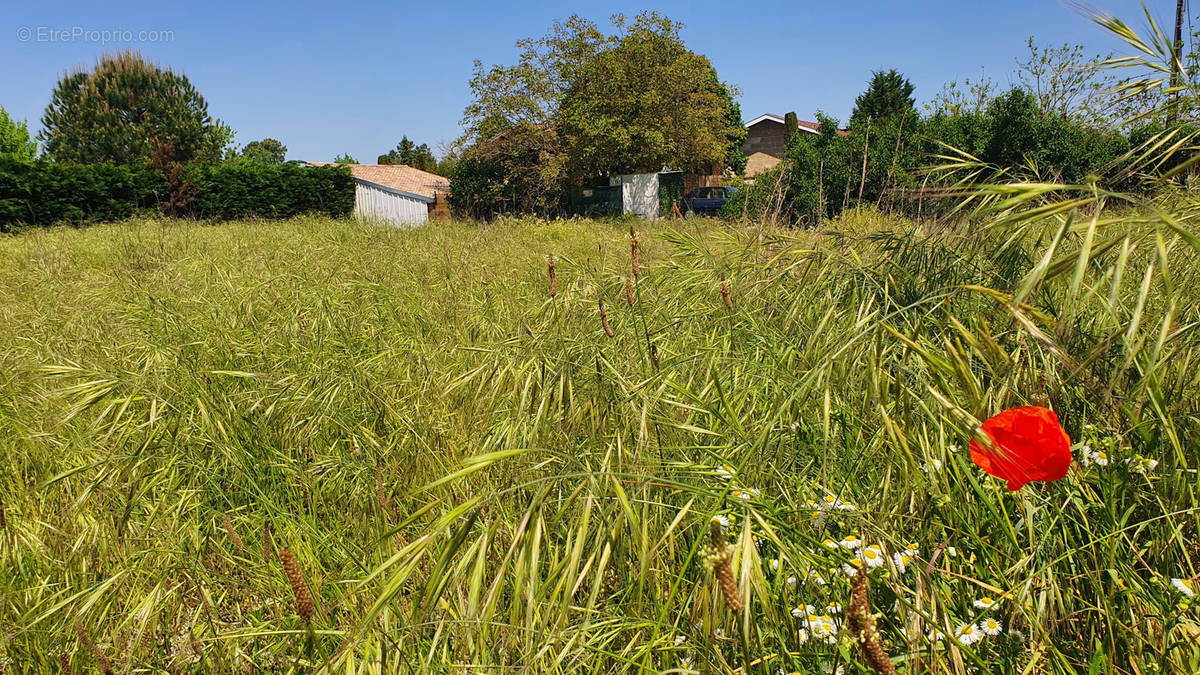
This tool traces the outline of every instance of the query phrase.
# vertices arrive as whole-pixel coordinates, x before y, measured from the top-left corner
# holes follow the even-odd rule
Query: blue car
[[[686,219],[701,215],[715,216],[720,209],[724,206],[732,195],[736,192],[736,188],[719,186],[717,187],[700,187],[689,191],[683,200],[683,209]]]

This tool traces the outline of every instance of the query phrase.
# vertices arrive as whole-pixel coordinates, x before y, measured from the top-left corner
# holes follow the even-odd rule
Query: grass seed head
[[[733,305],[731,294],[730,285],[728,281],[723,281],[720,289],[724,305],[728,309],[733,310]]]
[[[272,551],[270,525],[269,523],[263,523],[262,540],[264,560],[265,563],[270,563],[272,556]]]
[[[599,310],[602,327],[606,335],[610,338],[614,337],[614,332],[609,323],[606,310],[603,301],[599,300]]]
[[[863,651],[865,662],[879,675],[896,675],[896,671],[884,647],[871,607],[867,589],[868,575],[865,571],[856,575],[849,607],[846,612],[848,626],[858,640]]]
[[[88,636],[81,625],[76,624],[75,629],[78,640],[93,657],[96,662],[99,669],[105,675],[113,675],[114,671],[108,659],[93,641]]]
[[[732,569],[730,552],[725,535],[722,531],[720,522],[713,518],[710,522],[710,530],[709,559],[712,565],[713,571],[727,606],[733,612],[740,611],[743,607],[735,576]]]
[[[244,543],[242,539],[235,530],[231,521],[227,514],[222,513],[223,524],[232,542],[239,551],[244,549]]]
[[[634,284],[631,278],[627,278],[624,287],[626,300],[629,306],[634,306]]]
[[[548,260],[549,290],[549,294],[552,298],[556,296],[558,291],[557,285],[556,268],[555,262],[553,256],[550,256]]]
[[[278,556],[283,566],[285,574],[293,591],[297,612],[306,623],[310,623],[314,612],[313,598],[307,585],[300,571],[298,563],[290,549],[285,548],[278,551]]]

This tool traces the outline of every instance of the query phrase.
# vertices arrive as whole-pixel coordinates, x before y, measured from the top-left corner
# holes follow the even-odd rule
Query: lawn
[[[1200,611],[1192,598],[1200,565],[1200,262],[1190,204],[1168,219],[1134,210],[938,225],[854,212],[815,231],[696,222],[503,221],[394,230],[319,218],[207,225],[158,219],[0,237],[0,658],[16,672],[95,671],[521,671],[870,672],[848,621],[854,581],[868,575],[872,638],[901,672],[1200,672]],[[1009,407],[1052,406],[1072,440],[1075,462],[1065,479],[1010,491],[975,467],[966,449],[979,422]]]

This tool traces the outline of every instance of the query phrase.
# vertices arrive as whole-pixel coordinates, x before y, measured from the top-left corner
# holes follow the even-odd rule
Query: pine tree
[[[869,120],[876,123],[907,114],[913,110],[915,101],[913,97],[914,87],[903,75],[893,69],[886,72],[882,71],[874,72],[867,90],[857,98],[850,121]]]

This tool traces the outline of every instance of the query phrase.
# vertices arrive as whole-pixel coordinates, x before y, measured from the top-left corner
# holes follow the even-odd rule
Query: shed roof
[[[442,176],[417,169],[407,165],[351,164],[349,167],[354,178],[373,183],[398,191],[417,194],[432,199],[437,192],[448,192],[450,188],[450,181]],[[328,162],[308,162],[309,165],[318,166],[333,164]]]

